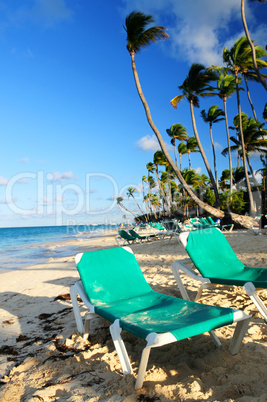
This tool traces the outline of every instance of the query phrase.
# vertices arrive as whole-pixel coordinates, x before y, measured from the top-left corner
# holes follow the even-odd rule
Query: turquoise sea
[[[64,242],[70,240],[74,240],[78,238],[90,238],[99,236],[107,230],[114,229],[118,225],[106,225],[100,224],[98,225],[62,226],[28,227],[8,228],[0,228],[0,273],[4,270],[9,270],[20,269],[29,265],[42,263],[52,258],[63,257],[75,254],[75,250],[80,245],[64,247]]]

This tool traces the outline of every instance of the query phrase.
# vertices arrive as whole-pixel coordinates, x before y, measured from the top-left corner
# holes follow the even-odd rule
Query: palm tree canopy
[[[226,75],[222,73],[219,77],[217,82],[218,96],[223,99],[225,98],[229,98],[230,96],[236,92],[236,88],[235,79],[232,75],[226,74]],[[244,89],[239,86],[239,89],[242,90]],[[241,80],[239,77],[239,82],[240,84]]]
[[[256,152],[267,153],[267,140],[262,138],[262,137],[267,135],[267,130],[263,128],[263,124],[257,122],[252,118],[247,118],[247,115],[243,114],[242,117],[242,124],[244,139],[244,143],[245,149],[247,153]],[[235,137],[230,137],[232,141],[235,145],[231,146],[231,151],[238,150],[242,156],[241,145],[241,141],[236,139]],[[228,148],[226,148],[222,151],[222,155],[226,156],[228,152]],[[237,122],[233,123],[236,125]],[[237,118],[235,117],[234,121]]]
[[[132,188],[134,187],[129,187],[127,190],[128,199],[131,195],[133,198],[133,193],[134,193],[136,189]]]
[[[127,49],[130,53],[134,52],[135,53],[139,52],[142,48],[148,46],[151,42],[155,42],[161,39],[168,39],[169,35],[165,31],[165,27],[160,26],[156,26],[146,29],[148,25],[154,23],[154,18],[150,15],[146,15],[141,12],[132,11],[126,19],[124,28],[127,33]]]
[[[251,48],[247,39],[244,35],[236,41],[231,49],[229,51],[226,46],[223,51],[223,60],[226,64],[228,69],[234,72],[244,74],[249,73],[253,76],[256,76],[256,73],[254,72],[254,68]],[[257,65],[259,69],[267,67],[267,63],[265,60],[261,60],[262,57],[266,57],[267,55],[266,51],[258,45],[254,45],[256,54],[257,61]]]
[[[155,152],[154,157],[154,164],[157,165],[166,165],[168,163],[166,158],[164,154],[161,150],[159,150]]]
[[[187,141],[186,145],[187,149],[187,151],[194,152],[198,152],[198,145],[196,140],[194,136],[190,137]]]
[[[220,121],[224,120],[225,113],[224,112],[222,109],[218,108],[218,105],[212,105],[208,110],[207,114],[206,111],[204,109],[201,111],[201,115],[204,121],[211,124],[209,125],[211,125]]]
[[[178,139],[179,141],[183,141],[188,139],[188,136],[186,128],[181,124],[179,123],[175,124],[174,124],[169,128],[171,129],[166,129],[167,134],[173,139]]]
[[[149,171],[147,172],[153,173],[155,170],[155,166],[153,162],[149,162],[148,164],[147,162],[146,169]]]
[[[244,167],[242,166],[238,167],[237,167],[233,169],[233,172],[234,180],[236,184],[240,182],[242,180],[244,180],[245,176]]]
[[[211,96],[215,95],[214,89],[210,84],[211,81],[217,80],[217,74],[210,69],[206,69],[204,65],[196,63],[193,63],[191,66],[188,74],[182,85],[178,87],[182,92],[182,95],[179,95],[172,99],[170,103],[176,109],[178,104],[185,98],[187,98],[189,102],[193,102],[194,107],[199,107],[199,101],[198,96],[202,97]]]
[[[182,155],[187,153],[187,147],[186,143],[182,142],[180,142],[178,146],[178,152],[181,156]]]
[[[264,108],[263,115],[263,119],[267,121],[267,103],[266,103]]]
[[[199,176],[196,172],[195,170],[191,169],[184,168],[181,172],[184,178],[187,183],[188,184],[192,186],[198,185],[200,180]]]

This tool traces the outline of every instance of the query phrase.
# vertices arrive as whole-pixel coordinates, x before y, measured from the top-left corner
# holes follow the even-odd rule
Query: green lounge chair
[[[118,232],[118,236],[115,237],[115,240],[118,245],[123,245],[127,243],[130,244],[130,242],[134,243],[135,242],[140,242],[140,240],[135,237],[134,237],[127,232],[128,231],[123,230],[119,230]]]
[[[221,229],[222,231],[228,229],[229,233],[230,232],[233,230],[234,226],[234,224],[225,224],[221,225],[220,223],[220,219],[218,222],[214,222],[214,220],[210,217],[208,216],[206,219],[210,224],[212,227],[217,227]]]
[[[111,322],[110,331],[122,368],[123,374],[130,374],[132,370],[128,355],[121,336],[121,331],[125,330],[147,341],[146,346],[142,353],[135,389],[141,388],[142,386],[151,347],[157,347],[210,331],[237,321],[236,329],[230,347],[231,354],[237,353],[248,325],[249,317],[240,310],[204,305],[166,295],[153,291],[145,279],[133,253],[128,247],[120,248],[105,249],[78,254],[75,259],[81,281],[74,284],[70,289],[71,298],[78,331],[87,337],[89,333],[89,321],[96,315],[100,316]],[[85,318],[85,323],[83,323],[77,300],[78,294],[89,311]],[[220,344],[216,336],[215,341]]]
[[[156,234],[142,235],[138,235],[140,234],[136,232],[136,231],[132,229],[133,230],[129,230],[129,234],[136,239],[139,239],[142,243],[142,240],[146,240],[147,241],[152,239],[153,238],[157,237],[157,235]]]
[[[256,306],[267,323],[267,309],[260,298],[256,293],[256,288],[267,288],[267,269],[259,268],[247,267],[239,260],[222,232],[217,228],[207,228],[209,229],[198,230],[180,234],[180,240],[189,255],[190,259],[175,261],[171,266],[174,275],[183,298],[189,300],[189,297],[182,282],[179,271],[184,272],[192,278],[202,283],[195,299],[196,302],[200,297],[203,289],[217,285],[243,286],[246,292]],[[196,270],[191,269],[195,266]]]

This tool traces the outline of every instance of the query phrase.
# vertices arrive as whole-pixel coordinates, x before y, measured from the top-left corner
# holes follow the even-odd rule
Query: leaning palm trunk
[[[212,123],[210,123],[210,135],[212,147],[214,163],[214,169],[216,184],[218,190],[218,180],[217,171],[216,160],[216,156],[214,144],[212,132]]]
[[[138,217],[138,214],[128,209],[120,202],[118,202],[118,205],[123,209],[128,212],[132,214],[135,218]]]
[[[210,214],[216,217],[221,219],[225,217],[225,213],[222,211],[207,204],[198,198],[185,181],[180,171],[175,164],[170,155],[166,147],[162,137],[159,131],[155,125],[152,119],[149,107],[143,94],[139,79],[136,68],[135,61],[135,56],[134,52],[131,52],[132,68],[134,76],[136,86],[139,96],[144,107],[147,119],[150,126],[157,138],[163,153],[172,167],[181,184],[188,193],[194,202],[200,207],[206,211]],[[254,223],[254,220],[249,217],[244,217],[234,213],[229,213],[230,217],[233,221],[242,225],[248,228]]]
[[[236,70],[235,72],[236,91],[237,97],[238,110],[239,120],[239,126],[240,136],[242,148],[243,160],[243,164],[248,194],[249,195],[250,207],[252,216],[255,216],[256,211],[255,207],[251,188],[248,174],[246,156],[246,152],[245,148],[243,131],[242,124],[241,108],[240,103],[239,89],[238,82],[238,73]]]
[[[144,213],[141,208],[136,199],[133,195],[131,195],[135,202],[142,215],[144,214]]]
[[[226,105],[226,97],[224,97],[223,102],[224,102],[224,106],[225,120],[227,136],[228,150],[229,163],[230,179],[230,194],[232,194],[233,190],[233,175],[232,166],[231,149],[230,140],[228,124],[228,119]]]
[[[245,15],[245,9],[244,0],[241,0],[241,12],[242,20],[246,36],[252,51],[252,56],[254,68],[258,78],[261,83],[267,92],[267,85],[266,83],[263,79],[261,75],[257,66],[256,55],[256,53],[254,45],[250,37],[250,36],[247,25]]]
[[[255,109],[251,99],[250,93],[249,89],[246,75],[244,73],[244,78],[247,92],[247,96],[251,107],[252,111],[255,121],[258,121],[257,118]]]
[[[215,196],[216,200],[216,202],[215,207],[219,207],[220,203],[219,195],[217,186],[213,175],[208,161],[204,151],[201,143],[199,137],[196,125],[193,108],[193,102],[194,101],[190,100],[190,106],[191,116],[194,134],[197,142],[198,143],[198,147],[202,156],[205,165],[211,181]]]

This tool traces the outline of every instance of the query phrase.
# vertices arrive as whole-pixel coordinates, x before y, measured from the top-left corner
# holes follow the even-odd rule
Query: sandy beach
[[[21,270],[0,273],[0,319],[1,323],[0,346],[0,401],[25,401],[29,402],[46,401],[127,401],[217,401],[262,402],[267,401],[267,381],[266,372],[267,350],[267,326],[254,305],[241,288],[232,289],[220,286],[215,290],[204,292],[200,302],[215,305],[238,308],[253,316],[239,353],[235,357],[231,355],[228,349],[234,326],[219,328],[216,332],[222,343],[222,347],[218,349],[208,334],[202,335],[152,350],[149,361],[143,387],[137,391],[133,390],[144,341],[127,333],[122,334],[132,365],[134,374],[123,377],[120,366],[109,331],[109,323],[100,318],[93,319],[89,340],[85,341],[77,332],[69,295],[69,288],[79,278],[73,256],[53,260],[52,257],[46,264],[33,265]],[[157,240],[131,246],[149,284],[157,291],[177,297],[181,297],[170,267],[172,262],[186,257],[186,252],[176,239],[162,241]],[[224,233],[237,255],[246,265],[267,268],[267,235],[255,235],[251,232],[241,230]],[[84,252],[96,248],[116,246],[115,239],[116,232],[108,232],[103,237],[75,240],[75,246],[79,240],[79,251]],[[191,296],[196,292],[197,286],[188,278],[184,278]],[[267,290],[262,290],[258,292],[267,304]],[[66,246],[72,246],[70,241]]]

